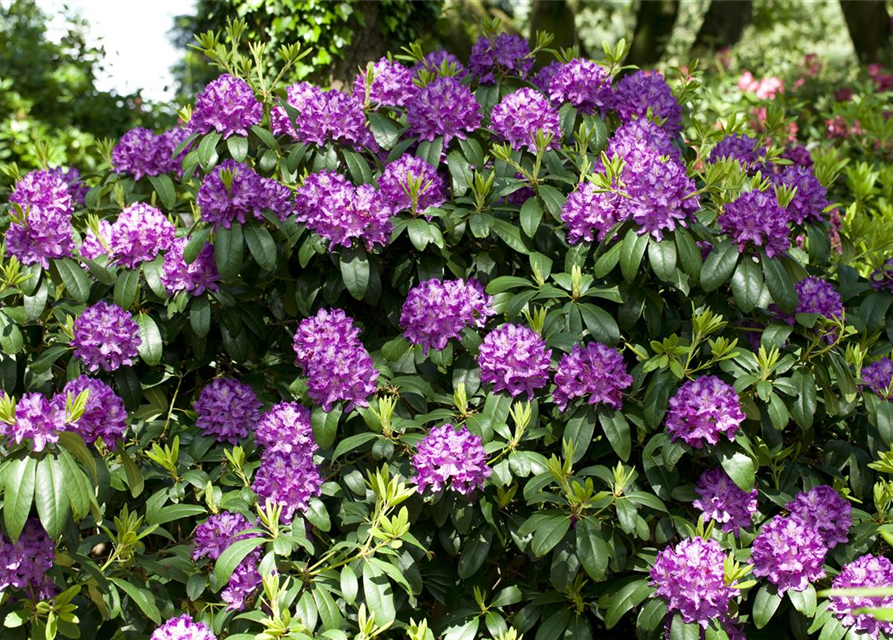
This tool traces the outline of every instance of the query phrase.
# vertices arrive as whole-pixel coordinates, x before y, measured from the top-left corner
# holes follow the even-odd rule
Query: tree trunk
[[[353,3],[353,7],[361,26],[353,30],[352,41],[349,47],[345,51],[344,59],[336,59],[332,67],[330,79],[332,86],[336,88],[351,87],[355,77],[360,67],[365,68],[367,62],[376,61],[387,53],[388,45],[384,39],[379,21],[380,5],[378,1],[362,1]]]
[[[693,50],[700,51],[714,51],[729,47],[737,43],[740,39],[744,29],[750,22],[752,18],[752,0],[713,0],[710,5],[695,39]]]
[[[840,0],[841,7],[858,57],[864,63],[880,62],[885,48],[890,43],[891,31],[890,16],[887,11],[884,0]]]
[[[530,14],[530,31],[529,36],[531,43],[535,43],[536,31],[546,31],[552,33],[555,37],[551,48],[567,48],[578,44],[575,20],[576,15],[572,4],[566,0],[535,0]]]
[[[636,27],[633,37],[629,59],[629,63],[640,66],[645,66],[653,64],[659,61],[673,30],[679,11],[679,0],[641,0],[637,13]]]

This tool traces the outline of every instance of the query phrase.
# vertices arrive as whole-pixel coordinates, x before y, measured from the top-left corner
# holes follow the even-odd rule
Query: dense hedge
[[[300,84],[284,89],[268,73],[268,59],[287,69],[303,55],[296,47],[245,56],[220,33],[201,36],[202,50],[224,70],[183,113],[188,128],[160,134],[136,129],[104,151],[110,170],[78,180],[57,170],[19,176],[7,208],[0,316],[3,533],[0,545],[3,637],[190,638],[475,638],[708,637],[841,637],[891,628],[855,608],[889,603],[889,599],[816,598],[823,587],[890,585],[893,566],[884,556],[893,490],[876,472],[893,473],[891,385],[891,289],[882,276],[870,281],[833,248],[827,192],[840,169],[817,158],[814,171],[766,136],[787,125],[783,115],[762,133],[731,117],[704,127],[695,67],[664,77],[622,68],[623,42],[597,64],[564,51],[559,62],[533,74],[533,55],[548,44],[495,35],[478,41],[466,66],[441,51],[401,63],[383,60],[363,71],[353,95]]]

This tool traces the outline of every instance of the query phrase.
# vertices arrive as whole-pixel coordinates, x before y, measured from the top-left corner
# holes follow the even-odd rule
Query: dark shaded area
[[[840,4],[858,57],[864,63],[880,62],[886,48],[890,46],[891,32],[890,15],[887,10],[885,0],[841,0]]]
[[[739,41],[746,26],[751,22],[753,14],[753,5],[752,0],[714,0],[710,5],[698,32],[692,50],[697,53],[702,53],[719,50],[732,46]]]
[[[679,0],[641,0],[636,15],[636,25],[628,61],[631,64],[642,66],[650,65],[660,60],[671,35],[679,13]]]

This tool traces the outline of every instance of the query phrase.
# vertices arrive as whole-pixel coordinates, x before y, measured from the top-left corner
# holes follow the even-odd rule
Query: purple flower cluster
[[[383,57],[373,65],[371,85],[366,70],[363,70],[356,76],[353,95],[355,100],[361,104],[365,102],[366,92],[368,86],[370,102],[381,105],[396,107],[403,107],[413,98],[419,89],[414,85],[412,71],[403,65]]]
[[[820,485],[805,493],[801,492],[786,506],[791,518],[798,519],[818,533],[824,545],[829,549],[833,548],[838,544],[846,543],[848,532],[852,524],[852,506],[833,487],[826,485]]]
[[[764,525],[752,545],[753,576],[764,577],[777,587],[779,595],[783,595],[787,590],[801,591],[806,589],[811,582],[824,577],[824,560],[827,550],[819,533],[799,519],[775,516],[768,524]]]
[[[203,388],[199,398],[193,406],[198,415],[195,425],[206,435],[214,437],[217,441],[237,444],[251,433],[260,418],[262,405],[251,387],[232,378],[217,378]]]
[[[85,204],[86,195],[90,188],[81,180],[79,171],[77,168],[70,166],[64,169],[61,166],[48,170],[51,174],[63,180],[67,185],[69,193],[73,201],[81,205]]]
[[[315,144],[321,146],[331,140],[357,148],[365,146],[375,149],[377,145],[366,125],[366,119],[361,102],[338,90],[325,91],[308,82],[301,82],[288,87],[286,103],[297,111],[298,118],[293,122],[284,108],[275,106],[271,113],[271,125],[275,135],[289,134],[299,142]]]
[[[757,162],[760,155],[760,151],[757,140],[749,136],[742,134],[730,134],[725,137],[714,147],[709,156],[709,162],[715,163],[722,159],[729,158],[736,160],[748,167],[754,166]]]
[[[111,303],[100,301],[83,311],[74,322],[71,344],[75,351],[75,356],[82,360],[90,372],[95,372],[101,368],[106,371],[114,371],[123,366],[131,366],[138,352],[137,348],[141,343],[138,325],[127,311]]]
[[[472,47],[469,59],[469,70],[477,76],[481,84],[493,84],[496,80],[496,73],[501,76],[510,75],[526,78],[527,74],[533,69],[534,61],[530,54],[529,44],[527,40],[517,35],[503,33],[490,37],[481,36]]]
[[[683,540],[674,546],[667,546],[659,553],[650,572],[650,585],[656,588],[655,595],[665,600],[671,613],[678,613],[686,623],[696,623],[706,628],[710,621],[719,618],[724,619],[728,614],[730,601],[737,593],[737,588],[725,584],[724,563],[726,555],[715,540],[697,537]]]
[[[436,493],[444,491],[449,480],[449,489],[467,496],[483,486],[484,482],[491,474],[492,470],[486,463],[486,455],[480,438],[472,433],[464,426],[457,430],[452,424],[448,423],[439,428],[433,428],[425,438],[419,443],[417,452],[412,458],[412,465],[416,474],[414,479],[420,493],[429,487]]]
[[[513,149],[526,148],[531,151],[536,151],[536,137],[538,130],[553,137],[550,148],[555,148],[560,145],[561,135],[560,123],[558,113],[541,93],[532,88],[523,88],[505,96],[493,109],[491,115],[491,128],[497,136],[510,143]]]
[[[871,285],[874,289],[893,293],[893,258],[890,258],[880,267],[872,272],[870,279]]]
[[[73,210],[73,200],[67,181],[55,172],[46,170],[36,170],[30,172],[17,182],[13,191],[9,197],[9,202],[18,204],[23,208],[34,207],[53,211],[62,214],[70,215]]]
[[[328,310],[322,309],[314,316],[303,320],[298,326],[293,345],[296,355],[296,362],[307,378],[308,394],[313,402],[322,406],[325,411],[330,411],[336,402],[344,400],[348,403],[346,408],[348,412],[355,406],[366,406],[368,397],[375,392],[379,373],[374,369],[371,358],[359,338],[359,329],[341,309]]]
[[[682,109],[673,95],[663,76],[658,72],[638,71],[622,78],[615,87],[613,100],[611,105],[623,122],[627,122],[635,118],[646,118],[649,108],[655,117],[664,121],[662,127],[674,135],[682,132]]]
[[[409,210],[414,215],[430,207],[438,207],[444,203],[445,199],[442,179],[434,168],[423,159],[409,154],[405,154],[386,166],[378,180],[382,202],[387,203],[393,215],[400,211]],[[410,176],[416,184],[421,179],[421,183],[418,193],[415,211],[413,209],[409,186]]]
[[[883,358],[862,368],[861,376],[862,380],[862,386],[868,388],[875,393],[886,400],[890,400],[893,395],[890,390],[891,384],[893,381],[893,362],[888,356]]]
[[[122,265],[132,269],[138,267],[141,263],[153,260],[159,252],[169,249],[175,238],[175,227],[160,210],[145,203],[135,203],[124,209],[111,227],[111,239],[109,245],[110,254],[113,260]]]
[[[798,303],[795,314],[817,314],[827,318],[840,318],[843,312],[843,303],[841,297],[832,284],[817,276],[810,276],[795,284],[795,289],[798,296]]]
[[[39,264],[45,269],[49,268],[49,260],[70,256],[75,246],[72,234],[71,215],[56,208],[47,208],[36,205],[22,208],[26,216],[23,223],[12,222],[6,232],[6,247],[9,254],[16,257],[23,265]]]
[[[807,148],[801,145],[790,145],[784,149],[780,155],[781,158],[788,159],[796,165],[808,168],[813,166],[813,161]]]
[[[330,250],[339,245],[350,247],[354,238],[362,239],[368,250],[375,244],[383,245],[388,242],[392,228],[390,220],[392,213],[391,207],[373,186],[366,184],[356,187],[340,173],[323,170],[307,176],[296,195],[297,220],[305,224],[309,229],[330,242]]]
[[[753,247],[763,249],[768,257],[784,254],[790,247],[789,237],[788,215],[778,203],[773,191],[752,190],[742,194],[735,200],[725,205],[724,209],[718,220],[720,228],[738,244],[739,252],[743,252],[750,243]]]
[[[572,193],[567,198],[561,212],[561,219],[565,224],[568,231],[568,242],[574,244],[582,240],[589,242],[596,240],[601,241],[615,225],[625,219],[623,207],[623,197],[617,193],[600,191],[591,182],[584,182]]]
[[[292,213],[291,194],[288,188],[273,179],[260,176],[249,166],[231,159],[223,162],[204,178],[196,198],[201,214],[202,219],[219,226],[230,228],[235,221],[244,224],[251,218],[263,221],[263,210],[271,210],[281,221]],[[232,178],[228,187],[224,177]]]
[[[194,296],[199,296],[207,290],[214,291],[218,290],[219,275],[216,264],[213,247],[210,243],[206,243],[192,263],[186,263],[184,256],[184,250],[188,242],[188,238],[182,237],[174,240],[170,248],[165,255],[161,280],[162,284],[169,293],[175,293],[179,291],[185,291]]]
[[[91,230],[87,232],[80,248],[80,255],[91,260],[108,254],[112,236],[112,224],[105,220],[99,220],[98,225],[99,236]]]
[[[112,154],[113,169],[119,174],[132,175],[137,181],[144,176],[156,176],[169,173],[180,173],[182,162],[186,149],[174,158],[174,153],[179,146],[191,133],[185,128],[175,128],[157,135],[150,130],[143,128],[134,128],[124,134],[114,148]]]
[[[673,143],[673,139],[667,131],[649,120],[643,118],[633,120],[619,127],[614,133],[609,142],[607,153],[609,157],[616,155],[625,158],[631,155],[635,149],[645,146],[656,152],[660,156],[665,156],[678,163],[682,163],[682,154],[678,147]]]
[[[439,75],[446,62],[446,68],[453,72],[452,76],[460,80],[468,75],[468,72],[456,56],[444,50],[435,50],[425,55],[423,59],[416,64],[412,69],[413,76],[418,77],[420,71],[425,70]]]
[[[693,506],[700,510],[706,518],[721,524],[723,531],[738,534],[740,528],[746,528],[751,526],[753,517],[758,511],[757,489],[755,488],[748,492],[741,490],[729,477],[721,467],[705,470],[694,487],[700,497],[693,502]]]
[[[109,449],[115,450],[118,440],[122,439],[127,429],[127,414],[123,400],[117,395],[111,387],[102,381],[85,375],[81,375],[67,383],[60,394],[55,395],[53,403],[57,410],[64,413],[67,398],[69,394],[74,398],[84,391],[88,392],[87,404],[84,413],[78,420],[66,424],[66,430],[80,434],[87,444],[91,444],[100,438]]]
[[[694,380],[687,381],[669,401],[669,409],[666,420],[667,429],[673,441],[680,439],[698,450],[706,444],[716,445],[723,434],[731,441],[744,419],[738,395],[732,387],[715,376],[707,375]]]
[[[532,82],[535,86],[545,93],[549,93],[551,81],[566,64],[555,60],[536,72]]]
[[[257,444],[262,447],[272,447],[276,446],[288,449],[295,448],[311,454],[318,448],[313,438],[310,412],[307,408],[295,402],[283,402],[275,405],[265,413],[255,428],[255,436]]]
[[[189,126],[190,132],[207,133],[215,131],[227,138],[233,135],[247,136],[249,128],[260,123],[263,116],[263,108],[248,83],[241,79],[224,73],[206,86],[196,99],[195,108]]]
[[[556,388],[553,393],[553,400],[563,412],[571,400],[588,397],[588,403],[592,405],[605,404],[617,410],[621,410],[623,399],[623,390],[632,385],[633,379],[627,372],[622,354],[615,349],[597,342],[591,342],[584,346],[577,343],[570,353],[564,355],[559,363],[555,377]]]
[[[893,623],[879,620],[868,613],[856,613],[857,610],[864,608],[893,608],[893,596],[875,596],[871,597],[861,596],[831,596],[828,609],[840,619],[844,627],[853,627],[859,636],[866,635],[876,640],[882,632],[885,636],[893,636]],[[882,556],[864,555],[847,564],[835,578],[832,585],[833,589],[889,587],[893,584],[893,562]]]
[[[466,139],[466,134],[476,131],[481,126],[481,109],[474,96],[468,88],[453,77],[440,77],[421,89],[407,107],[407,120],[410,126],[411,134],[418,136],[420,140],[432,141],[439,136],[444,137],[444,148],[448,147],[453,138]]]
[[[218,640],[207,624],[195,622],[190,615],[185,613],[178,617],[168,620],[154,631],[149,640]]]
[[[486,294],[483,286],[476,280],[445,280],[431,279],[421,283],[409,291],[402,309],[400,320],[406,338],[415,344],[421,344],[425,353],[432,348],[436,350],[444,349],[451,338],[459,338],[462,330],[467,327],[474,326],[482,328],[490,316],[495,315],[492,306],[492,297]]]
[[[24,591],[30,600],[45,600],[51,598],[57,590],[55,586],[47,574],[53,565],[55,557],[55,544],[36,518],[29,518],[26,523],[18,540],[14,543],[0,534],[0,593],[10,588]]]
[[[613,97],[610,77],[605,69],[593,61],[578,58],[562,65],[549,73],[547,94],[554,104],[570,103],[580,111],[589,114],[601,112],[611,105]],[[537,80],[543,81],[538,73]]]
[[[258,536],[245,531],[257,525],[238,513],[223,512],[212,516],[196,528],[192,557],[195,561],[204,558],[215,560],[236,541]],[[227,610],[234,611],[243,609],[245,599],[250,596],[261,582],[258,567],[260,560],[260,549],[256,549],[245,557],[232,573],[227,587],[220,596],[228,605]]]
[[[32,451],[41,452],[48,445],[59,441],[59,432],[66,430],[64,403],[61,409],[55,404],[39,393],[26,393],[17,401],[15,415],[15,421],[12,425],[0,421],[0,430],[3,436],[18,444],[30,439]]]
[[[778,186],[786,186],[790,188],[796,188],[796,193],[786,209],[790,220],[797,224],[808,222],[819,223],[824,221],[824,210],[829,204],[825,187],[819,182],[810,169],[798,166],[789,166],[780,173],[773,176],[773,182]]]
[[[288,448],[276,446],[265,450],[261,457],[261,464],[255,476],[252,489],[261,499],[268,499],[283,507],[283,515],[286,521],[290,521],[296,511],[306,511],[310,498],[320,495],[323,481],[318,468],[313,462],[312,453],[295,447]]]
[[[507,323],[495,329],[485,337],[479,350],[478,363],[481,370],[481,382],[492,384],[494,392],[508,391],[512,397],[525,393],[531,399],[535,391],[548,383],[550,363],[550,352],[542,336],[523,325]]]

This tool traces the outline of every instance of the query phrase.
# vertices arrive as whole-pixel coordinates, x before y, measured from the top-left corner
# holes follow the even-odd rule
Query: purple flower
[[[444,148],[448,147],[451,140],[455,137],[465,140],[467,134],[479,128],[481,124],[481,109],[474,96],[468,88],[453,77],[442,77],[435,80],[420,90],[407,106],[407,120],[410,126],[411,134],[418,136],[420,140],[432,141],[438,136],[444,136]]]
[[[307,378],[308,394],[313,402],[323,407],[324,411],[329,411],[336,402],[344,400],[348,402],[346,409],[348,413],[354,406],[367,406],[367,398],[376,391],[376,383],[379,373],[374,369],[371,358],[359,338],[359,330],[341,309],[328,310],[322,309],[314,316],[303,320],[298,326],[293,345],[296,355],[296,362]]]
[[[819,485],[806,493],[800,492],[786,507],[792,517],[800,520],[807,526],[812,528],[818,532],[825,546],[829,549],[833,548],[838,544],[846,543],[848,532],[852,524],[852,507],[848,501],[841,497],[839,493],[828,485]]]
[[[584,182],[568,196],[561,212],[561,217],[565,224],[568,231],[568,242],[574,244],[582,240],[587,242],[600,241],[604,239],[610,229],[626,218],[626,212],[623,206],[623,197],[617,193],[600,191],[591,182]]]
[[[425,438],[419,443],[417,452],[412,458],[412,466],[415,472],[414,480],[421,494],[429,486],[434,493],[441,493],[446,489],[448,480],[450,489],[466,496],[483,487],[484,481],[493,473],[486,463],[486,455],[480,438],[472,434],[464,425],[457,431],[453,424],[448,423],[439,428],[433,428]]]
[[[655,72],[638,71],[622,78],[614,89],[613,108],[624,123],[634,118],[646,118],[649,108],[655,117],[664,121],[661,126],[674,136],[682,131],[682,109],[674,97],[662,74]]]
[[[135,127],[123,135],[112,152],[112,166],[118,174],[131,175],[137,180],[145,176],[155,176],[174,172],[179,173],[181,164],[187,150],[182,151],[176,159],[172,157],[175,150],[190,134],[188,130],[181,128],[175,128],[158,135],[147,129]]]
[[[74,322],[73,331],[74,336],[70,343],[75,351],[75,356],[82,360],[90,372],[95,372],[101,368],[106,371],[114,371],[123,366],[131,366],[138,352],[137,348],[141,343],[138,325],[127,311],[111,303],[100,301],[83,311]]]
[[[830,596],[828,609],[840,619],[844,627],[853,627],[858,636],[867,635],[876,640],[882,632],[886,636],[893,635],[893,623],[879,620],[868,613],[855,613],[861,608],[893,608],[893,596]],[[893,562],[884,556],[864,555],[844,566],[842,570],[835,578],[832,585],[833,589],[889,587],[893,584]]]
[[[563,356],[558,366],[555,376],[556,389],[553,393],[553,400],[563,412],[570,400],[589,396],[588,403],[592,405],[605,404],[617,410],[621,409],[623,401],[623,390],[632,385],[633,379],[627,372],[622,354],[615,349],[597,342],[591,342],[584,346],[579,344],[575,345],[571,352]]]
[[[827,318],[840,318],[843,312],[843,303],[841,297],[832,284],[817,276],[810,276],[794,285],[798,296],[798,303],[795,313],[812,314],[817,314]]]
[[[730,134],[723,138],[713,149],[710,154],[709,159],[710,163],[715,163],[723,159],[728,158],[734,159],[748,167],[754,166],[757,162],[760,155],[760,151],[757,140],[749,136],[741,134]]]
[[[796,193],[786,209],[789,215],[790,220],[797,224],[808,222],[819,223],[824,221],[824,210],[829,204],[826,190],[814,175],[810,169],[798,166],[789,166],[780,173],[773,176],[774,185],[796,188]]]
[[[555,75],[565,67],[565,63],[557,61],[553,61],[536,72],[532,82],[535,86],[548,95],[550,87],[550,84]]]
[[[693,502],[693,506],[700,510],[708,520],[712,520],[722,525],[722,531],[738,534],[740,528],[747,528],[751,526],[753,515],[758,512],[758,493],[756,487],[748,492],[741,490],[729,477],[721,467],[706,470],[702,475],[694,488],[700,497]]]
[[[374,64],[372,71],[372,81],[370,86],[366,70],[362,70],[355,78],[353,98],[362,105],[365,101],[366,92],[368,84],[370,102],[388,106],[402,107],[418,92],[418,88],[414,85],[412,71],[404,65],[384,57]]]
[[[80,248],[80,255],[84,257],[92,260],[104,255],[108,255],[112,237],[112,224],[105,220],[99,220],[98,225],[99,237],[91,229],[87,232]]]
[[[0,429],[3,435],[19,445],[25,440],[31,441],[31,449],[36,452],[42,452],[47,445],[56,443],[59,439],[58,433],[66,430],[64,404],[61,409],[40,393],[26,393],[17,401],[15,415],[15,422],[11,425],[0,421]]]
[[[178,617],[170,619],[155,630],[149,640],[217,640],[216,637],[208,626],[203,623],[194,622],[191,616],[185,613]]]
[[[492,297],[486,294],[483,286],[476,280],[445,280],[431,279],[421,283],[409,291],[401,313],[400,322],[404,330],[404,336],[413,343],[421,345],[426,355],[430,348],[441,350],[445,348],[450,339],[459,338],[464,328],[474,326],[482,328],[490,316],[495,315],[492,306]]]
[[[255,436],[257,444],[262,447],[295,448],[310,454],[317,450],[317,446],[313,437],[310,412],[307,408],[295,402],[283,402],[275,405],[265,413],[255,428]]]
[[[196,99],[195,108],[189,126],[190,131],[205,134],[215,130],[222,135],[224,139],[233,135],[248,136],[248,128],[260,124],[263,114],[263,108],[248,83],[241,79],[224,73],[206,86]]]
[[[750,244],[755,249],[761,247],[769,258],[785,253],[790,247],[788,221],[788,214],[780,207],[773,192],[753,190],[742,194],[735,200],[725,205],[723,211],[718,220],[721,229],[733,239],[738,245],[739,252],[743,252]]]
[[[184,250],[189,241],[187,237],[175,239],[165,256],[161,280],[162,284],[169,293],[185,291],[194,296],[199,296],[207,290],[214,291],[218,290],[219,275],[216,264],[213,247],[210,243],[206,243],[192,263],[186,263],[184,257]]]
[[[297,220],[305,224],[309,229],[330,242],[330,250],[339,245],[351,247],[354,238],[362,239],[367,249],[371,250],[374,244],[386,245],[389,240],[392,227],[390,220],[392,214],[391,205],[372,185],[353,186],[342,174],[326,170],[308,175],[296,195]]]
[[[596,63],[589,60],[579,58],[562,65],[552,73],[548,86],[548,95],[554,104],[570,103],[583,113],[590,114],[600,112],[611,104],[612,96],[611,79],[605,69]],[[541,80],[538,73],[537,79]]]
[[[548,383],[550,363],[550,352],[541,336],[525,326],[507,323],[495,329],[485,337],[479,350],[478,363],[481,370],[481,382],[493,384],[493,392],[508,391],[513,398],[525,392],[530,400],[535,391]]]
[[[517,35],[502,33],[492,37],[481,36],[472,47],[469,62],[469,70],[477,76],[481,84],[493,84],[496,80],[496,74],[502,76],[513,75],[525,78],[532,69],[534,62],[533,58],[530,54],[529,44],[527,40]]]
[[[412,73],[414,77],[418,77],[420,71],[424,70],[441,75],[451,75],[459,79],[466,77],[468,73],[463,64],[452,54],[444,50],[435,50],[425,55],[424,59],[418,62],[412,69]],[[447,74],[440,73],[444,66],[446,62],[446,68],[453,73]]]
[[[24,591],[30,600],[45,600],[50,598],[58,591],[47,574],[53,566],[55,555],[55,543],[49,537],[37,518],[28,518],[18,540],[14,543],[0,534],[0,593],[10,588]]]
[[[535,152],[537,131],[542,131],[544,135],[552,135],[552,140],[549,148],[556,148],[560,146],[561,132],[558,112],[553,108],[542,94],[532,88],[522,88],[504,97],[493,109],[491,115],[491,128],[497,136],[510,143],[513,149],[518,150],[525,148]]]
[[[127,413],[123,401],[112,388],[102,381],[85,375],[81,375],[67,383],[61,392],[53,398],[53,405],[64,414],[67,397],[71,395],[72,399],[76,399],[81,392],[88,391],[88,396],[85,411],[77,421],[66,423],[66,430],[79,434],[88,445],[100,438],[109,449],[115,450],[119,439],[123,438],[127,428]]]
[[[893,258],[890,258],[880,267],[872,272],[870,279],[871,286],[877,290],[893,293]]]
[[[796,165],[808,168],[813,166],[813,162],[810,154],[806,147],[794,144],[796,145],[788,145],[780,155],[781,158],[791,160]]]
[[[414,215],[418,212],[423,212],[429,207],[438,207],[445,202],[443,183],[435,168],[423,159],[409,154],[405,154],[387,165],[378,180],[379,187],[382,200],[389,205],[391,212],[395,215],[402,210],[409,210]],[[415,182],[420,182],[417,200],[417,206],[413,210],[409,187],[410,178]]]
[[[311,453],[294,448],[272,447],[265,450],[261,457],[261,464],[255,476],[252,489],[262,499],[269,499],[284,508],[283,515],[286,521],[291,521],[295,511],[306,511],[310,498],[320,495],[323,481],[318,468],[313,462]]]
[[[673,144],[673,140],[666,130],[647,119],[635,119],[621,126],[614,132],[606,151],[608,156],[618,155],[624,158],[628,157],[637,149],[645,146],[656,152],[660,156],[665,156],[677,163],[682,163],[682,154],[678,147]]]
[[[825,573],[823,565],[827,550],[818,532],[798,519],[775,516],[761,530],[752,545],[753,576],[764,577],[777,587],[779,595],[784,595],[788,590],[803,591],[814,581],[824,577]]]
[[[227,611],[242,611],[245,607],[245,600],[251,596],[262,583],[262,578],[259,572],[260,554],[259,550],[256,550],[243,559],[233,572],[227,586],[221,593],[221,598],[227,605]]]
[[[113,260],[126,267],[134,269],[144,262],[153,260],[159,252],[170,248],[175,236],[175,227],[160,210],[144,203],[136,203],[127,207],[119,216],[111,228],[110,254]]]
[[[203,388],[199,398],[193,406],[198,415],[195,425],[206,435],[214,437],[217,441],[237,444],[252,432],[260,418],[262,405],[251,387],[232,378],[217,378]]]
[[[732,387],[715,376],[707,375],[694,380],[686,381],[669,402],[669,409],[666,420],[667,429],[673,441],[681,439],[692,447],[699,449],[705,444],[716,445],[723,434],[731,441],[744,419],[738,395]]]
[[[23,225],[13,220],[6,231],[6,247],[9,254],[16,257],[23,265],[39,264],[45,269],[49,268],[49,260],[71,256],[75,246],[72,234],[71,216],[57,208],[45,208],[38,205],[31,205],[23,209],[25,216]]]
[[[304,143],[311,143],[322,146],[330,140],[358,148],[364,146],[376,149],[377,145],[367,125],[362,103],[342,92],[336,90],[324,91],[306,81],[287,87],[287,103],[298,112],[297,123],[293,122],[283,107],[274,107],[271,113],[271,125],[275,135],[289,134],[297,140]]]
[[[712,619],[725,618],[728,614],[730,600],[737,594],[737,588],[725,584],[724,563],[726,555],[715,540],[697,537],[685,539],[674,546],[668,546],[660,551],[650,572],[650,585],[656,588],[655,595],[666,601],[669,611],[681,615],[685,622],[698,624],[705,629]]]
[[[89,191],[89,187],[81,180],[79,170],[74,167],[70,166],[66,168],[58,167],[48,170],[48,172],[64,181],[67,185],[69,193],[75,203],[84,205],[87,192]]]
[[[202,219],[219,226],[230,228],[234,221],[244,225],[249,219],[264,220],[263,210],[271,210],[281,221],[292,213],[291,194],[288,188],[273,179],[260,176],[248,165],[231,160],[226,160],[216,167],[214,171],[205,177],[199,190],[196,201],[201,211]]]
[[[212,515],[203,523],[197,526],[194,537],[192,557],[194,561],[205,557],[216,561],[222,553],[238,540],[257,537],[257,534],[246,531],[256,526],[256,521],[251,521],[240,514],[225,511],[218,514]]]
[[[73,210],[73,200],[67,182],[53,171],[43,170],[36,170],[30,172],[17,182],[13,191],[9,197],[9,202],[19,204],[22,208],[31,207],[50,210],[58,214],[70,215]]]
[[[879,396],[889,401],[893,395],[890,390],[893,379],[893,362],[888,356],[883,358],[862,368],[861,376],[862,380],[861,386],[868,388]]]

